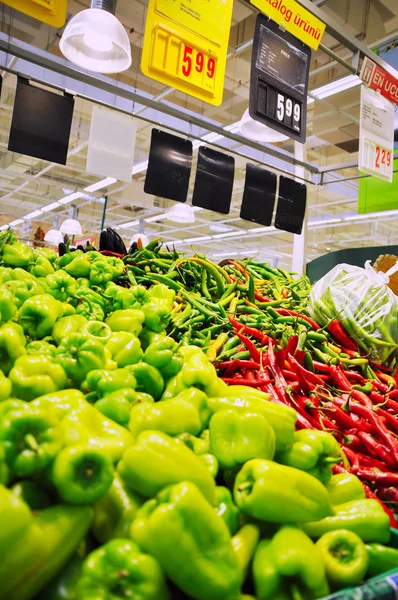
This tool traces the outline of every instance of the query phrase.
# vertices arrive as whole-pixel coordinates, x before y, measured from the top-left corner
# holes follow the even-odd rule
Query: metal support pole
[[[307,237],[308,229],[308,209],[306,211],[301,235],[294,235],[293,244],[292,271],[301,275],[305,274],[306,268]],[[307,152],[306,145],[298,142],[294,142],[295,157],[304,160]],[[296,166],[295,169],[295,173],[297,177],[304,177],[304,168]]]
[[[104,197],[104,203],[102,216],[101,227],[100,231],[102,231],[104,228],[105,220],[106,216],[106,212],[108,200],[108,196],[106,194]]]

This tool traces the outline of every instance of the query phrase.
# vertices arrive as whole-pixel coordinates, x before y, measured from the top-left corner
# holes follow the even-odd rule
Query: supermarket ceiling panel
[[[31,64],[10,53],[3,52],[9,69],[3,75],[0,110],[0,225],[22,220],[16,227],[22,237],[28,239],[39,223],[47,230],[70,214],[71,202],[62,203],[62,199],[75,192],[77,197],[73,202],[85,235],[98,234],[103,225],[115,227],[127,243],[139,227],[151,239],[158,237],[184,251],[205,253],[216,259],[234,254],[251,255],[285,266],[291,266],[294,235],[271,227],[263,227],[241,219],[240,215],[247,163],[260,165],[279,174],[302,177],[308,184],[308,206],[307,261],[334,250],[373,245],[392,245],[398,235],[398,219],[385,214],[375,218],[356,218],[360,179],[358,168],[360,101],[360,81],[339,59],[355,66],[355,54],[329,33],[325,33],[320,49],[312,52],[310,70],[306,145],[302,145],[290,140],[266,145],[247,143],[214,133],[214,129],[224,128],[232,134],[240,132],[240,122],[248,106],[252,44],[257,11],[248,1],[234,0],[223,100],[221,106],[213,106],[144,76],[140,67],[147,10],[146,0],[117,0],[116,15],[126,30],[131,44],[132,64],[128,70],[115,76],[100,76],[115,85],[136,91],[168,110],[145,107],[80,82],[75,103],[67,164],[63,166],[7,150],[17,82],[16,72],[24,73],[62,89],[77,91],[69,77],[35,64],[34,56],[49,60],[63,61],[59,46],[62,32],[1,4],[1,34],[4,44],[15,39],[33,58]],[[143,192],[153,127],[193,140],[193,165],[189,186],[188,203],[192,198],[199,144],[224,151],[235,158],[235,174],[230,213],[225,215],[203,209],[195,211],[195,223],[181,224],[170,221],[165,215],[174,202]],[[105,186],[96,189],[99,178],[86,171],[87,150],[93,107],[92,99],[137,115],[137,131],[132,184],[110,179]],[[380,55],[398,40],[398,1],[391,0],[314,0],[313,4],[337,22],[345,32]],[[68,18],[89,7],[89,0],[71,0],[68,4]],[[325,93],[325,85],[351,75],[347,89]],[[295,158],[315,167],[313,173],[294,165]],[[192,123],[194,116],[209,124],[205,130]],[[326,171],[322,179],[313,175],[319,167]],[[44,208],[39,217],[23,218]]]

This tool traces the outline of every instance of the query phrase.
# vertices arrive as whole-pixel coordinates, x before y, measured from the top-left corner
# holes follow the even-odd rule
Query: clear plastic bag
[[[388,287],[389,275],[398,268],[398,263],[387,273],[377,273],[370,265],[369,260],[363,268],[341,263],[335,267],[313,286],[311,293],[308,307],[313,316],[320,325],[324,326],[334,319],[338,320],[352,339],[357,343],[362,350],[369,352],[372,359],[382,363],[389,363],[398,355],[398,299]]]

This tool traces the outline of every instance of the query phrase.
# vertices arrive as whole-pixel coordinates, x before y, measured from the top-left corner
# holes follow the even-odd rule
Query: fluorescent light
[[[153,222],[167,218],[167,214],[165,213],[161,213],[161,214],[146,218],[143,219],[147,222]]]
[[[323,219],[325,220],[320,219],[313,221],[309,221],[308,224],[309,227],[320,225],[326,225],[336,223],[338,223],[342,221],[342,219],[338,218],[333,218],[331,219]]]
[[[4,224],[6,225],[2,225],[0,228],[0,231],[3,231],[9,228],[9,224]]]
[[[72,194],[71,194],[60,199],[58,201],[59,204],[66,204],[82,197],[84,195],[80,192],[76,192]]]
[[[42,212],[41,210],[36,210],[24,216],[24,219],[31,219],[39,216],[43,213]]]
[[[139,220],[134,220],[136,221],[132,221],[124,223],[118,226],[121,228],[121,229],[133,227],[139,224]]]
[[[9,223],[6,227],[11,226],[16,226],[23,223],[23,219],[17,219]]]
[[[392,216],[396,216],[398,215],[398,211],[396,210],[391,210],[389,211],[383,211],[365,214],[358,214],[349,216],[344,218],[344,221],[368,220],[370,221],[375,218],[381,217],[388,218]]]
[[[184,240],[183,239],[183,243],[187,243],[202,242],[207,241],[212,239],[212,236],[200,236],[192,238],[191,238]]]
[[[349,75],[320,87],[313,90],[311,90],[311,95],[318,99],[323,99],[354,87],[361,84],[361,79],[356,75]]]
[[[133,175],[137,174],[146,170],[148,166],[148,160],[145,160],[135,165],[132,170],[132,175]]]
[[[48,212],[53,210],[60,206],[60,203],[58,202],[54,202],[50,204],[41,208],[42,212]]]
[[[218,234],[212,236],[213,239],[218,239],[222,238],[233,237],[244,234],[244,232],[242,231],[235,231],[231,232]]]
[[[117,182],[117,179],[116,179],[112,177],[108,177],[106,178],[86,187],[86,188],[83,189],[88,192],[94,192],[109,186]]]

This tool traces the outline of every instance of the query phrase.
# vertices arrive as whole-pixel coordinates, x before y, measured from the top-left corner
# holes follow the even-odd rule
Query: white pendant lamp
[[[60,230],[52,229],[45,234],[44,241],[45,241],[50,244],[56,246],[64,241],[64,237]]]
[[[130,241],[130,246],[135,243],[139,243],[138,242],[140,239],[141,241],[142,246],[147,246],[149,242],[149,238],[143,233],[137,233],[133,235]]]
[[[82,229],[80,224],[78,220],[72,219],[67,219],[61,224],[60,231],[61,233],[71,235],[78,235],[82,234]]]
[[[242,118],[240,124],[240,131],[243,136],[253,141],[273,143],[280,142],[287,140],[289,137],[251,118],[249,113],[249,109],[247,109]]]
[[[190,205],[178,203],[174,205],[168,210],[167,215],[167,220],[178,223],[190,224],[195,222],[195,214],[193,209]]]
[[[67,25],[60,41],[60,49],[64,56],[73,63],[91,71],[107,74],[124,72],[132,63],[130,42],[126,30],[118,19],[114,16],[116,5],[116,0],[91,0],[91,7],[75,15]]]

